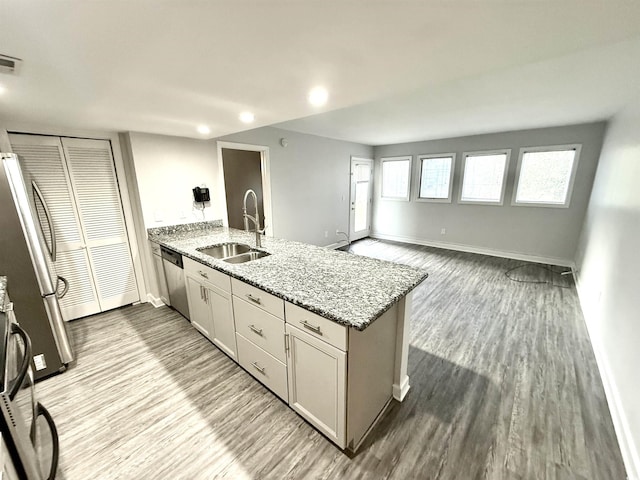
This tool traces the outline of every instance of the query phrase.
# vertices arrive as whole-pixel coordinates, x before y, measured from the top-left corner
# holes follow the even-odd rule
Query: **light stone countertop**
[[[272,237],[262,237],[262,250],[272,255],[242,264],[231,264],[202,253],[196,249],[229,242],[239,242],[255,247],[255,234],[229,228],[210,225],[203,229],[186,225],[184,227],[149,229],[149,240],[174,250],[188,257],[336,322],[359,330],[363,330],[429,276],[425,270],[348,253]]]

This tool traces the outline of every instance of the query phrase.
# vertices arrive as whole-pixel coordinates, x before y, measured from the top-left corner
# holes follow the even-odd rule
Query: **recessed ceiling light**
[[[0,95],[4,94],[6,92],[6,88],[2,85],[0,85]]]
[[[201,135],[206,135],[210,133],[210,129],[208,126],[204,125],[199,125],[197,128],[198,133],[203,134]]]
[[[253,113],[249,112],[242,112],[239,117],[242,122],[245,123],[252,123],[255,119],[255,117]]]
[[[311,104],[315,106],[322,106],[326,104],[328,99],[329,93],[325,88],[321,86],[317,86],[312,89],[309,93],[308,99]]]

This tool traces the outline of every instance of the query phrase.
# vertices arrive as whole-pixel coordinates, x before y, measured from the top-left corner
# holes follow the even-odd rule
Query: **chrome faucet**
[[[248,220],[250,220],[254,223],[254,227],[256,238],[256,247],[261,248],[261,234],[264,233],[265,229],[260,230],[260,224],[258,206],[257,195],[252,189],[248,189],[245,194],[243,201],[243,212],[244,226],[246,231],[249,231],[249,227]],[[247,199],[249,195],[253,196],[255,211],[255,216],[247,215]]]

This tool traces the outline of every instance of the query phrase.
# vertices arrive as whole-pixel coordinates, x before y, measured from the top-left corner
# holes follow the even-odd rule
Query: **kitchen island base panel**
[[[403,401],[410,388],[408,372],[408,361],[409,345],[410,325],[413,303],[413,291],[410,291],[397,303],[398,307],[396,332],[395,369],[393,387],[393,395],[396,400]]]
[[[397,321],[398,305],[396,304],[366,329],[362,331],[352,329],[349,333],[347,393],[347,445],[351,450],[355,451],[377,420],[382,412],[393,398],[393,383],[394,377]]]

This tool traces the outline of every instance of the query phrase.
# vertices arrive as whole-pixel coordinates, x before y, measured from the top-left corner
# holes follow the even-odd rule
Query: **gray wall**
[[[373,158],[373,147],[364,145],[293,132],[272,127],[264,127],[219,138],[218,140],[267,146],[270,150],[272,205],[274,236],[319,245],[326,245],[338,242],[343,238],[335,235],[336,229],[348,232],[349,216],[350,161],[351,155]],[[282,137],[287,138],[288,144],[286,148],[279,145]]]
[[[640,478],[640,385],[638,371],[640,361],[640,260],[640,97],[610,122],[606,135],[594,185],[576,257],[578,288],[583,309],[605,386],[611,410],[630,478]]]
[[[376,164],[373,225],[374,235],[419,243],[431,244],[516,257],[550,261],[562,264],[572,264],[600,153],[606,123],[600,123],[500,133],[375,147]],[[521,147],[559,145],[581,143],[582,150],[569,208],[554,208],[511,206],[519,150]],[[463,152],[512,148],[503,206],[458,204],[462,175]],[[414,193],[418,186],[419,166],[416,155],[456,152],[452,203],[426,203],[413,200]],[[380,157],[413,155],[412,176],[412,200],[407,202],[380,199]],[[446,229],[445,236],[440,233],[442,228]]]
[[[261,163],[261,152],[229,149],[222,149],[224,178],[227,209],[229,226],[233,228],[244,229],[244,222],[242,209],[245,192],[249,189],[253,189],[257,196],[260,221],[260,228],[264,227],[264,214],[262,188]],[[254,215],[253,201],[250,197],[247,202],[247,214]],[[249,227],[253,229],[253,224],[249,221]]]

